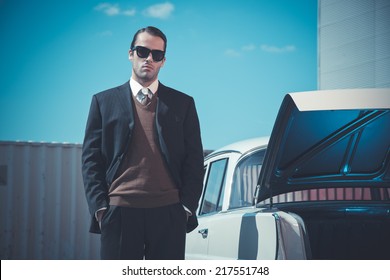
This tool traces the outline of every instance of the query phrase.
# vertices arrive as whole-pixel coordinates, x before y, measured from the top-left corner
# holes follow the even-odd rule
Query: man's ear
[[[165,65],[166,59],[164,56],[162,63],[161,68]]]
[[[133,51],[130,49],[128,52],[128,56],[129,60],[132,60],[133,58]]]

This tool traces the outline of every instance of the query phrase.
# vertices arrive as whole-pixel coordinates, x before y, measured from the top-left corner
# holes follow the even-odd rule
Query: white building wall
[[[390,87],[390,0],[318,0],[318,85],[319,89],[357,88],[381,88]]]

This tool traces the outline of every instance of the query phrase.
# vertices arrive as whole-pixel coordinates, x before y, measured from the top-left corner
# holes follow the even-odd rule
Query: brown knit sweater
[[[130,145],[119,171],[119,175],[109,188],[110,205],[140,208],[148,208],[164,206],[179,202],[179,192],[170,176],[156,140],[155,119],[155,114],[157,103],[157,98],[155,93],[150,103],[146,105],[141,105],[133,96],[135,122]]]

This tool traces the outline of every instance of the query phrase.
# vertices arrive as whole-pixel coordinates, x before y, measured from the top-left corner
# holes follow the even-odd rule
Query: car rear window
[[[263,149],[252,153],[241,160],[237,165],[234,172],[232,186],[232,191],[230,199],[229,208],[230,209],[238,208],[253,205],[254,199],[254,195],[265,154],[266,150],[267,149]]]

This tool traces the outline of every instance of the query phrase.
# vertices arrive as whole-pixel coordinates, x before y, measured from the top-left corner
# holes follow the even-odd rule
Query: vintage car
[[[357,89],[353,90],[337,90],[293,93],[285,96],[278,114],[270,138],[257,138],[236,143],[215,151],[205,158],[204,190],[198,207],[199,226],[187,236],[186,259],[390,259],[390,89]]]

